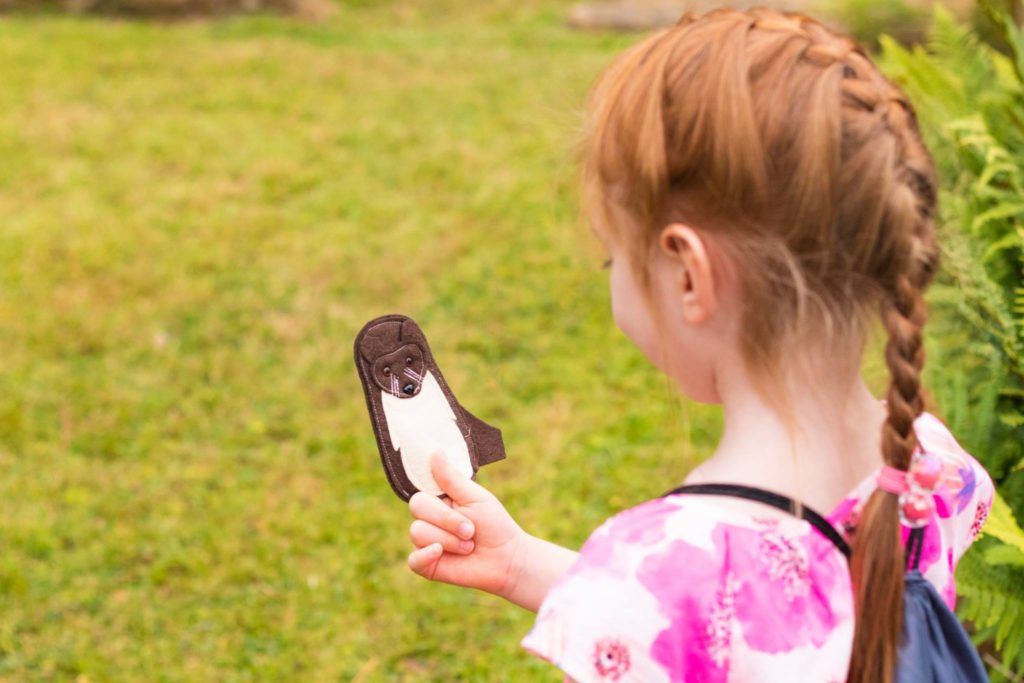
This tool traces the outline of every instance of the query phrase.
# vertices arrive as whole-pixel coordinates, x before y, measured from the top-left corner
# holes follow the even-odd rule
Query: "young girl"
[[[430,579],[483,589],[539,613],[521,645],[578,681],[892,681],[901,632],[906,510],[878,475],[907,470],[916,451],[932,454],[943,465],[921,550],[920,569],[952,606],[954,566],[978,533],[994,494],[990,478],[934,415],[924,411],[921,386],[923,294],[937,267],[935,171],[906,95],[884,78],[857,44],[800,15],[761,10],[721,10],[681,20],[623,53],[603,74],[590,94],[584,153],[584,200],[593,228],[610,253],[612,313],[623,332],[693,400],[723,404],[725,432],[713,455],[686,478],[686,483],[721,482],[774,490],[821,512],[854,549],[850,563],[831,540],[802,518],[755,501],[719,496],[667,494],[617,514],[595,530],[578,554],[524,533],[490,491],[434,461],[434,473],[447,498],[416,494],[411,500],[412,570]],[[874,399],[860,377],[860,363],[867,336],[879,319],[888,339],[884,357],[891,376],[885,401]]]

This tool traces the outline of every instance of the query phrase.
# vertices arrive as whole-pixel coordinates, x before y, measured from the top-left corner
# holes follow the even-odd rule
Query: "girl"
[[[907,470],[916,451],[930,453],[942,466],[918,566],[952,606],[954,566],[981,529],[993,495],[992,481],[935,417],[922,409],[924,290],[937,269],[935,170],[906,96],[882,76],[859,46],[805,16],[758,9],[690,15],[625,52],[603,73],[590,95],[583,159],[585,207],[595,232],[610,253],[612,309],[616,324],[691,399],[723,404],[725,431],[713,455],[686,478],[686,482],[725,482],[775,491],[820,511],[854,549],[850,564],[825,534],[804,519],[754,501],[719,496],[665,495],[614,515],[592,534],[578,554],[525,534],[490,492],[435,460],[435,475],[448,498],[414,495],[410,568],[427,578],[490,591],[539,614],[521,645],[578,681],[891,681],[900,643],[906,511],[895,494],[881,487],[880,473]],[[879,318],[886,335],[885,360],[891,376],[885,401],[874,399],[860,376],[865,339]]]

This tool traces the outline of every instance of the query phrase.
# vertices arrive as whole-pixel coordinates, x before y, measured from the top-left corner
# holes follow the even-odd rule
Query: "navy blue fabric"
[[[930,582],[917,569],[924,537],[924,529],[915,529],[909,536],[906,549],[909,568],[905,575],[904,602],[904,639],[900,649],[895,680],[899,683],[983,683],[989,680],[978,653],[958,619]],[[780,494],[753,487],[728,484],[698,484],[678,487],[662,495],[681,493],[723,495],[755,500],[792,513],[797,506],[791,499]],[[801,506],[803,517],[827,537],[849,559],[850,550],[831,524],[807,506]]]
[[[988,680],[983,664],[961,624],[931,583],[916,568],[906,572],[904,594],[904,641],[900,649],[896,679],[897,683],[980,683]]]

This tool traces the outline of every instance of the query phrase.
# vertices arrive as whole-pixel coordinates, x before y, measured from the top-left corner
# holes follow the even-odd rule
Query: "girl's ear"
[[[681,223],[671,223],[663,229],[659,238],[659,247],[670,259],[675,272],[681,272],[681,277],[678,283],[673,283],[674,293],[680,296],[685,319],[692,324],[701,323],[711,315],[717,307],[717,298],[711,264],[704,241],[694,228]]]

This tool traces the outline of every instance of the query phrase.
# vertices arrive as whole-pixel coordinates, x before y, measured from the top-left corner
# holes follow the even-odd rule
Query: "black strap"
[[[699,484],[683,485],[665,493],[664,496],[680,493],[718,495],[737,497],[764,503],[793,514],[799,506],[800,517],[812,525],[829,540],[849,559],[851,555],[850,547],[833,525],[813,509],[803,504],[799,505],[792,499],[781,494],[755,487],[736,484],[705,483]]]
[[[906,542],[907,570],[914,570],[918,569],[923,543],[924,531],[924,527],[920,527],[911,529]]]

